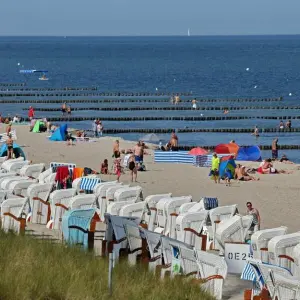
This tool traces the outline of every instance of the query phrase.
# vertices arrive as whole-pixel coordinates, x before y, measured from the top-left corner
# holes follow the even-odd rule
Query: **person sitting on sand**
[[[264,174],[292,174],[292,171],[283,170],[279,170],[273,167],[272,161],[269,157],[269,159],[266,159],[261,165],[261,172]]]
[[[121,156],[119,145],[119,140],[117,140],[114,142],[113,149],[113,157],[118,158]]]
[[[294,164],[294,162],[290,161],[285,154],[283,154],[279,161],[283,163],[290,164]]]
[[[103,163],[101,165],[101,174],[108,174],[108,160],[106,159],[104,159]]]
[[[128,167],[130,171],[131,177],[131,182],[135,181],[136,183],[137,179],[137,165],[135,157],[136,157],[135,155],[131,155],[129,159]]]
[[[171,150],[172,151],[178,151],[178,138],[174,130],[171,135],[171,138],[169,142]]]
[[[235,177],[234,175],[235,179],[236,179],[240,181],[245,181],[258,180],[260,179],[257,179],[250,175],[246,172],[245,166],[242,166],[239,164],[238,163],[235,169]]]
[[[260,179],[258,178],[256,178],[252,176],[246,171],[246,167],[245,166],[241,166],[240,171],[241,169],[241,173],[244,179],[244,181],[249,181],[251,180],[256,181]]]

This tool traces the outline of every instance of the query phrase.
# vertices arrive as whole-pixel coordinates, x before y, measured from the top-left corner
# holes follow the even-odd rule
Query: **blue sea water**
[[[290,110],[244,110],[232,111],[229,115],[252,116],[300,116],[300,110],[292,108],[300,105],[299,99],[300,91],[300,36],[250,36],[220,37],[192,37],[20,37],[0,37],[0,82],[26,82],[28,87],[97,86],[100,91],[156,92],[156,88],[161,92],[191,92],[199,98],[231,98],[235,99],[245,97],[257,98],[284,97],[283,103],[237,103],[233,102],[199,103],[199,106],[243,105],[250,106],[290,106]],[[249,128],[257,125],[261,128],[278,127],[278,120],[255,120],[198,122],[172,121],[130,122],[105,122],[105,128],[182,128],[186,127],[217,128]],[[201,145],[216,144],[234,139],[241,144],[269,144],[275,135],[263,133],[258,140],[247,134],[223,134],[187,133],[179,135],[180,143],[184,145]],[[115,112],[87,111],[74,111],[74,116],[112,116],[116,117],[129,116],[196,116],[202,113],[205,117],[222,115],[222,111],[119,111]],[[72,107],[117,106],[168,106],[170,103],[158,103],[98,104],[91,103],[87,104],[72,104]],[[27,114],[23,109],[29,104],[1,104],[0,109],[1,114]],[[19,73],[19,68],[30,69],[48,69],[49,81],[38,81],[38,75],[23,75]],[[300,144],[300,134],[286,134],[279,134],[279,144]],[[71,127],[91,128],[91,121],[70,123]],[[38,116],[58,116],[60,112],[38,112]],[[141,134],[117,134],[129,139],[141,138]],[[288,153],[294,159],[298,159],[299,151],[292,151]],[[294,120],[292,125],[300,127],[300,120]],[[162,139],[167,140],[169,135],[161,135]],[[44,104],[49,107],[55,107],[55,104]],[[35,104],[36,108],[44,105]]]

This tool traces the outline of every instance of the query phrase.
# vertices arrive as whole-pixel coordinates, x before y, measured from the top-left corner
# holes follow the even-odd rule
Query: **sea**
[[[146,37],[0,37],[0,83],[26,83],[27,87],[97,87],[99,92],[123,92],[176,93],[182,92],[192,94],[185,99],[198,98],[198,106],[272,106],[274,109],[249,109],[230,111],[228,116],[300,116],[299,102],[300,88],[300,36],[174,36]],[[298,145],[300,141],[300,133],[263,133],[264,129],[278,127],[280,120],[270,120],[254,118],[242,120],[201,121],[104,121],[104,129],[137,128],[153,129],[163,128],[252,128],[257,125],[261,132],[260,137],[256,138],[248,133],[178,133],[180,145],[216,145],[234,140],[241,145],[270,145],[275,136],[279,138],[279,145]],[[73,117],[91,116],[101,118],[105,117],[190,116],[224,116],[222,110],[199,110],[168,111],[159,109],[154,111],[145,110],[133,111],[100,111],[82,110],[71,113]],[[105,103],[71,104],[72,107],[94,107],[149,106],[164,107],[173,105],[169,102],[159,103],[148,102],[130,103]],[[25,110],[30,104],[2,104],[0,108],[1,115],[28,115]],[[20,69],[32,69],[47,70],[48,81],[39,81],[39,74],[20,74]],[[267,98],[274,98],[283,96],[282,102],[238,102],[237,99],[248,98],[256,99]],[[69,122],[69,126],[75,128],[92,129],[92,120],[91,121]],[[300,162],[300,152],[296,150],[282,150],[279,154],[285,154],[296,162]],[[122,134],[115,134],[131,141],[142,138],[143,134],[138,133]],[[52,117],[62,115],[59,111],[53,112],[37,111],[38,117]],[[61,104],[46,104],[40,103],[33,106],[37,108],[58,108]],[[9,98],[7,99],[49,99],[45,96]],[[157,134],[164,143],[169,139],[169,134]],[[82,99],[98,99],[108,98],[98,96],[88,97],[78,96]],[[300,127],[300,120],[296,119],[292,121],[292,127]],[[71,97],[57,96],[51,99],[72,100]],[[213,103],[201,102],[201,99],[219,99]],[[270,151],[263,151],[263,157],[271,156]],[[191,106],[191,103],[181,103],[182,106]],[[286,106],[284,110],[277,109],[278,106]]]

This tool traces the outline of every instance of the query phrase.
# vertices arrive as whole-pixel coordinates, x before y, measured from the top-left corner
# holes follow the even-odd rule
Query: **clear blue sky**
[[[191,34],[200,35],[273,34],[300,34],[300,0],[147,0],[21,0],[2,0],[0,11],[0,35],[111,35],[185,35],[190,27]]]

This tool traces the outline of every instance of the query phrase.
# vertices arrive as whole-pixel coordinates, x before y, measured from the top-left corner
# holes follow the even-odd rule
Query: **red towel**
[[[57,181],[61,183],[65,183],[66,180],[69,176],[69,171],[68,166],[59,166],[61,167],[57,167],[57,171],[56,174],[55,181]]]

